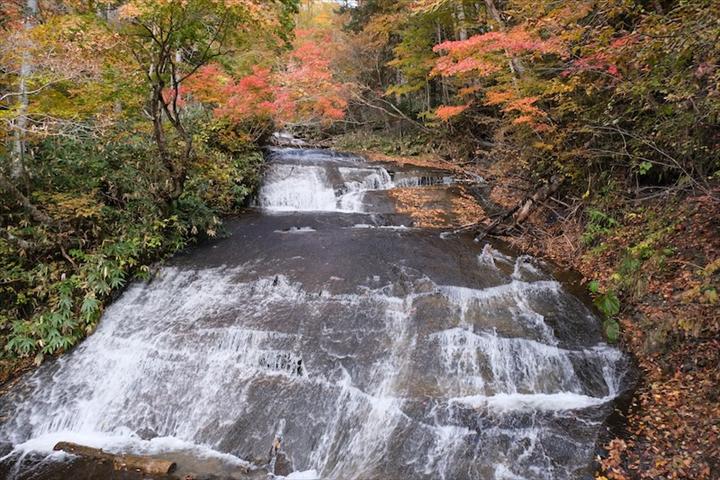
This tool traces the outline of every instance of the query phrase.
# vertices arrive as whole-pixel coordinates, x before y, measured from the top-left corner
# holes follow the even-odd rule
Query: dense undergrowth
[[[65,351],[93,331],[106,304],[132,279],[151,277],[153,263],[184,248],[195,241],[222,234],[221,216],[235,212],[245,204],[259,183],[263,156],[254,144],[239,140],[230,127],[198,113],[196,136],[196,151],[182,195],[168,205],[158,201],[159,184],[164,178],[158,166],[155,150],[148,137],[139,133],[116,132],[112,137],[93,141],[53,137],[33,145],[33,155],[27,167],[33,171],[28,187],[33,206],[54,219],[53,225],[31,221],[17,202],[1,202],[0,225],[4,234],[0,241],[0,339],[5,366],[11,368],[15,359],[31,356],[38,363],[46,356]]]

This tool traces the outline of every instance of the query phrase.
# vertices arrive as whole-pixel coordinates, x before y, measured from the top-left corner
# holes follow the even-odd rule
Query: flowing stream
[[[397,479],[581,479],[589,476],[596,441],[616,397],[626,386],[627,359],[616,349],[604,343],[598,319],[531,257],[514,257],[464,237],[445,237],[438,230],[413,228],[411,219],[397,213],[388,191],[398,186],[453,185],[447,174],[377,165],[353,156],[318,150],[274,149],[256,210],[228,223],[229,237],[197,248],[165,265],[150,283],[134,282],[105,313],[96,332],[76,349],[23,378],[0,402],[0,441],[8,442],[0,470],[9,478],[69,478],[53,472],[74,462],[73,456],[49,452],[57,441],[72,441],[116,452],[133,452],[177,460],[181,472],[212,474],[222,478],[271,477],[380,480]]]

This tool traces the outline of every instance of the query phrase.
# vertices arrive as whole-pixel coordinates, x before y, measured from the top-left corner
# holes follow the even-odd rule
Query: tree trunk
[[[505,28],[505,23],[501,16],[499,11],[496,6],[494,0],[484,0],[488,12],[490,16],[494,20],[503,28]]]
[[[112,462],[114,470],[121,471],[134,471],[138,470],[149,475],[167,475],[173,472],[176,468],[176,464],[170,461],[140,456],[121,454],[112,454],[99,449],[76,444],[68,442],[59,442],[54,447],[55,452],[60,450],[97,461],[102,462]]]
[[[449,104],[450,100],[449,90],[442,76],[438,76],[438,81],[440,86],[442,98],[442,103],[445,105]],[[443,39],[442,32],[442,28],[440,24],[436,22],[436,44],[442,43]]]
[[[176,64],[182,60],[180,52],[170,53],[169,48],[162,48],[160,52],[165,52],[157,61],[156,65],[152,67],[154,71],[154,79],[151,111],[154,135],[162,162],[170,177],[169,186],[164,189],[164,197],[168,203],[174,201],[182,195],[187,177],[188,167],[194,156],[194,149],[192,136],[186,129],[181,120],[181,108],[178,103],[181,80],[178,75]],[[175,158],[169,150],[163,124],[163,118],[167,119],[183,142],[184,146],[181,158]],[[163,80],[163,76],[166,72],[170,74],[171,89],[169,93],[170,99],[165,99],[163,95],[166,86]]]
[[[495,3],[495,0],[485,0],[485,5],[490,16],[499,26],[502,30],[506,30],[507,26],[500,13]],[[506,53],[509,59],[509,65],[511,70],[515,76],[521,76],[525,72],[525,68],[521,61],[515,57],[511,55],[506,50]]]
[[[187,174],[187,165],[192,157],[193,149],[192,138],[180,123],[178,119],[172,117],[163,98],[163,87],[160,83],[153,87],[150,110],[153,126],[153,135],[161,162],[169,176],[168,183],[162,190],[165,201],[169,203],[177,199],[182,194]],[[183,151],[183,157],[177,162],[168,146],[163,117],[168,117],[168,119],[185,143],[185,147]]]
[[[456,16],[458,27],[458,40],[464,41],[468,39],[468,32],[466,26],[466,17],[464,7],[461,1],[456,7]]]
[[[563,176],[553,176],[548,184],[544,185],[535,192],[531,197],[526,200],[514,215],[515,226],[525,221],[536,206],[546,200],[559,189],[564,181]]]
[[[18,114],[15,122],[14,143],[11,161],[10,175],[13,180],[17,181],[25,177],[25,159],[26,149],[25,134],[28,124],[28,116],[27,114],[29,105],[27,84],[28,78],[32,72],[32,67],[30,53],[29,34],[33,26],[38,10],[38,5],[37,0],[27,0],[25,5],[24,20],[25,39],[26,43],[23,48],[21,65],[19,75],[19,101]]]
[[[150,109],[150,115],[152,119],[153,127],[153,134],[160,158],[162,164],[171,178],[175,177],[175,166],[167,144],[166,136],[163,124],[163,113],[161,105],[162,99],[162,87],[156,84],[153,88]],[[163,192],[169,189],[163,188]]]

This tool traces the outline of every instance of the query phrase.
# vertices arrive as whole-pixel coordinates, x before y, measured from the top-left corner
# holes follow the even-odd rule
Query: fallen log
[[[172,473],[176,467],[176,463],[166,460],[158,459],[142,456],[123,454],[114,454],[106,452],[101,449],[85,446],[69,442],[59,442],[54,447],[55,451],[63,451],[90,459],[95,461],[112,463],[114,469],[120,471],[139,471],[145,474],[152,475],[166,475]]]
[[[553,176],[548,183],[537,189],[532,196],[527,197],[514,207],[508,210],[500,216],[481,232],[477,235],[476,240],[479,241],[487,236],[495,233],[499,226],[512,216],[513,224],[503,231],[508,232],[519,225],[526,220],[537,206],[545,201],[558,190],[565,180],[563,176]]]
[[[553,176],[549,183],[541,187],[529,198],[525,200],[525,201],[514,216],[515,226],[526,220],[530,214],[538,204],[542,203],[558,190],[564,181],[564,177],[560,176]]]

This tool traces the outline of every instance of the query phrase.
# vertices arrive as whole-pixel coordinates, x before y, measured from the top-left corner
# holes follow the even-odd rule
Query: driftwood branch
[[[524,199],[514,207],[508,210],[499,216],[488,226],[478,233],[476,240],[481,240],[487,236],[496,234],[501,226],[512,217],[512,225],[504,229],[503,232],[508,232],[525,221],[536,208],[536,207],[544,202],[556,192],[564,182],[565,178],[561,176],[553,176],[548,183],[540,187],[530,196]]]
[[[76,455],[87,458],[94,461],[112,463],[114,469],[118,471],[140,471],[149,475],[166,475],[171,473],[176,469],[176,464],[170,461],[141,456],[109,453],[99,449],[68,442],[60,442],[55,445],[54,450],[57,451],[61,450]]]
[[[566,178],[559,176],[553,176],[549,182],[536,189],[533,195],[526,197],[514,207],[506,211],[471,224],[464,225],[449,233],[454,235],[465,232],[475,232],[477,235],[476,240],[480,241],[488,235],[498,234],[501,226],[507,223],[512,217],[512,224],[502,229],[501,233],[506,233],[524,222],[537,207],[547,201],[560,187],[564,182]],[[494,219],[490,224],[485,226],[485,221],[494,217]]]
[[[555,176],[551,178],[550,182],[541,187],[529,198],[524,201],[514,216],[514,223],[517,225],[525,221],[538,204],[543,203],[559,189],[565,179],[561,176]]]

